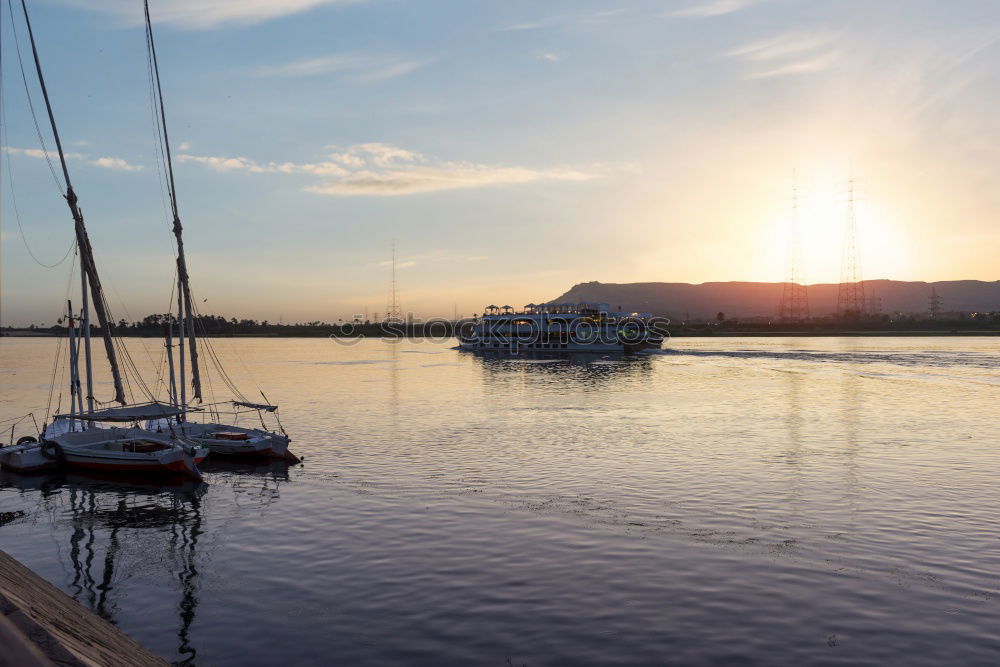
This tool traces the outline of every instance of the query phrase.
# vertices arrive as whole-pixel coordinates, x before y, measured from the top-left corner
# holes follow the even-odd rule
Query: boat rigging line
[[[84,286],[89,285],[94,308],[102,331],[107,358],[111,368],[116,400],[124,405],[125,401],[123,383],[114,348],[112,324],[108,316],[107,305],[94,260],[93,253],[75,191],[72,186],[65,155],[59,135],[46,85],[34,36],[25,0],[20,0],[30,43],[36,71],[56,147],[58,152],[66,187],[64,196],[72,214],[80,257],[81,267],[85,274]],[[86,298],[86,288],[83,296]]]

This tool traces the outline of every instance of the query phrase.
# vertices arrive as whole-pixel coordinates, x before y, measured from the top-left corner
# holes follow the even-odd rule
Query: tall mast
[[[179,217],[170,145],[166,121],[164,104],[149,10],[148,0],[144,0],[144,9],[148,44],[156,87],[161,127],[162,127],[169,195],[173,222],[173,232],[176,239],[178,256],[177,261],[178,278],[183,299],[183,310],[179,309],[178,316],[185,321],[190,352],[192,383],[195,399],[201,400],[201,384],[198,360],[198,353],[193,316],[192,301],[182,235],[182,225]]]
[[[81,264],[81,291],[82,297],[81,320],[81,325],[83,329],[86,385],[87,410],[92,412],[94,408],[93,383],[91,342],[89,306],[89,300],[87,290],[87,275]]]
[[[115,400],[124,405],[126,403],[123,385],[112,336],[112,324],[108,317],[102,289],[91,246],[77,198],[72,186],[65,157],[47,90],[25,0],[20,0],[33,53],[34,62],[60,161],[66,185],[66,192],[64,196],[70,209],[74,222],[76,238],[80,255],[81,266],[86,276],[85,282],[89,285],[93,303],[103,335],[106,353],[111,369],[115,392]]]

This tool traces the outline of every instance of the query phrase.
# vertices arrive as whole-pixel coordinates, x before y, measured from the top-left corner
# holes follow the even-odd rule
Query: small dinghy
[[[84,431],[70,432],[39,441],[30,441],[0,449],[0,466],[18,472],[34,472],[60,467],[106,471],[128,474],[164,473],[185,475],[198,480],[203,479],[196,464],[206,458],[208,450],[140,429],[92,428]]]
[[[172,428],[187,441],[200,446],[207,447],[213,456],[282,459],[294,464],[301,461],[288,450],[290,439],[287,435],[265,428],[261,413],[261,428],[242,427],[231,423],[184,421],[178,423],[169,419],[161,419],[147,422],[146,429],[151,431],[162,432]],[[273,412],[277,410],[277,406],[234,402],[234,421],[241,407],[262,412]]]

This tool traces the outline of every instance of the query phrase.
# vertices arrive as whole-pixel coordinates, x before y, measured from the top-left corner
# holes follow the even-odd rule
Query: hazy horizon
[[[391,244],[396,239],[402,308],[422,316],[480,312],[485,303],[521,304],[550,299],[581,283],[783,281],[793,176],[799,193],[806,284],[839,280],[847,179],[856,178],[864,279],[996,281],[995,249],[1000,246],[997,106],[1000,15],[989,3],[913,1],[810,3],[793,0],[574,1],[483,3],[392,0],[257,0],[245,3],[152,0],[154,20],[193,285],[203,312],[275,321],[335,320],[357,313],[385,312]],[[34,28],[74,180],[114,315],[131,320],[170,308],[173,252],[156,163],[140,3],[122,0],[47,0],[32,3]],[[57,263],[71,245],[72,224],[40,153],[4,11],[3,323],[52,322],[63,312],[70,262],[48,270],[33,261],[20,237],[17,214],[31,250],[42,263]],[[17,22],[22,52],[27,37]]]

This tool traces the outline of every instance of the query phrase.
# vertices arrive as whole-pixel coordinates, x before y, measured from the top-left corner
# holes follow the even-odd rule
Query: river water
[[[257,381],[280,409],[302,466],[207,463],[204,486],[123,484],[78,475],[0,476],[0,547],[170,661],[202,665],[456,665],[759,664],[1000,665],[1000,338],[677,338],[660,354],[561,360],[486,358],[450,349],[454,343],[364,341],[347,346],[324,339],[217,339],[218,355],[244,393],[255,394]],[[0,343],[0,419],[46,409],[56,340],[4,338]],[[151,378],[161,354],[157,341],[127,340],[133,358]]]

